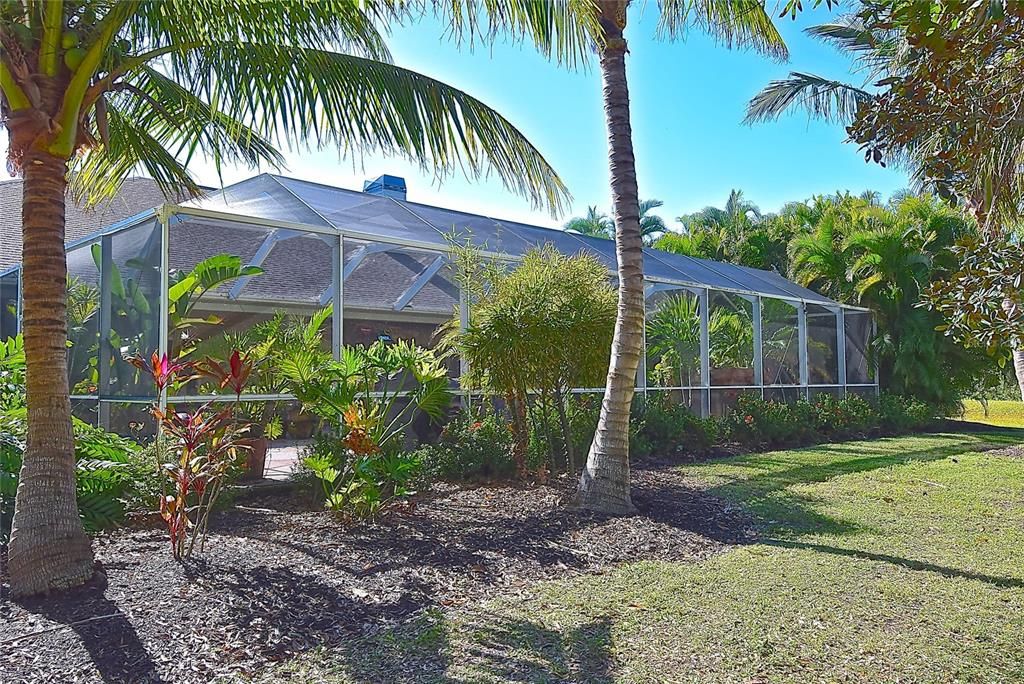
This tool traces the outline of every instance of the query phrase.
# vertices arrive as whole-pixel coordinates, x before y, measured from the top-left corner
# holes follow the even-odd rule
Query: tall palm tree
[[[655,199],[641,200],[639,207],[640,226],[641,236],[645,244],[652,244],[659,237],[668,231],[663,218],[651,212],[656,209],[661,207],[665,204],[661,200]]]
[[[599,422],[578,488],[577,503],[583,507],[609,513],[632,512],[629,473],[629,417],[643,341],[644,320],[643,245],[626,70],[627,41],[625,36],[631,0],[590,0],[561,3],[539,3],[548,13],[546,18],[524,29],[525,17],[535,16],[538,4],[525,0],[506,0],[501,19],[511,19],[519,33],[526,31],[543,52],[558,56],[564,63],[586,55],[567,48],[563,35],[577,35],[566,26],[585,26],[598,55],[607,131],[619,286],[617,315],[609,369]],[[677,38],[694,25],[705,29],[727,46],[750,47],[780,59],[789,56],[784,43],[761,0],[661,0],[659,32],[667,38]]]
[[[562,229],[590,236],[613,239],[615,234],[615,224],[607,214],[600,212],[596,206],[589,206],[586,215],[582,217],[575,217],[566,222]],[[661,200],[653,199],[647,199],[640,202],[639,209],[641,236],[645,244],[651,244],[667,230],[664,220],[652,211],[664,205]]]
[[[111,195],[126,176],[141,167],[167,189],[198,191],[186,163],[198,152],[217,162],[280,165],[279,142],[312,140],[351,152],[378,150],[402,154],[444,173],[460,167],[475,175],[493,169],[509,187],[557,211],[567,196],[564,186],[535,148],[503,116],[459,90],[393,65],[376,26],[391,19],[400,2],[357,3],[346,0],[252,2],[245,0],[23,0],[3,3],[0,19],[0,124],[9,132],[8,168],[24,177],[23,322],[27,367],[27,443],[9,549],[9,575],[13,594],[24,595],[67,588],[86,581],[93,573],[92,552],[77,515],[66,353],[65,197],[70,172],[71,189],[94,200]],[[499,7],[500,0],[484,0],[483,6]],[[525,26],[543,15],[523,17]]]
[[[564,224],[564,230],[595,237],[610,238],[614,237],[614,223],[607,215],[599,210],[597,206],[589,206],[585,216],[572,218]]]

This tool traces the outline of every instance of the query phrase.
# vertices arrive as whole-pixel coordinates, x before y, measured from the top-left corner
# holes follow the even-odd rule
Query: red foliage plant
[[[166,478],[164,491],[159,506],[160,515],[167,526],[174,558],[181,561],[190,557],[197,545],[201,551],[205,542],[210,513],[230,476],[239,466],[245,451],[250,448],[245,438],[251,425],[235,418],[235,410],[253,365],[236,350],[225,366],[208,357],[201,362],[173,362],[154,353],[149,363],[141,357],[130,359],[133,365],[151,374],[158,391],[179,386],[200,377],[211,378],[222,388],[230,386],[235,395],[235,401],[225,408],[215,408],[210,401],[190,412],[176,410],[172,405],[163,409],[157,404],[150,410],[159,425],[158,451],[161,471]]]

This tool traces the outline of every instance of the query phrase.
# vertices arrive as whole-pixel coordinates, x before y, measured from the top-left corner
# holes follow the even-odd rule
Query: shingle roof
[[[168,201],[180,201],[183,197],[167,198],[151,178],[134,177],[126,180],[115,197],[98,207],[87,210],[69,201],[66,208],[66,238],[69,242],[85,236],[101,228],[162,204]],[[20,262],[22,243],[22,200],[23,182],[20,178],[0,182],[0,271]]]

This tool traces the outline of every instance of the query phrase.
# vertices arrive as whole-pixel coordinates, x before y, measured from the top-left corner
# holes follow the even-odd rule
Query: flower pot
[[[263,437],[259,437],[250,440],[251,447],[248,453],[245,470],[241,477],[246,480],[253,480],[262,479],[264,475],[268,445],[268,440]]]

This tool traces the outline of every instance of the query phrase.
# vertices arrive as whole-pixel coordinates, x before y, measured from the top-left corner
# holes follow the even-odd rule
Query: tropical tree
[[[626,68],[627,42],[625,36],[631,0],[593,0],[565,5],[567,13],[557,15],[565,23],[589,24],[596,20],[598,32],[591,32],[600,65],[607,132],[619,284],[617,316],[605,393],[598,426],[579,485],[577,501],[580,506],[610,513],[624,513],[634,510],[630,495],[629,460],[629,419],[639,361],[642,353],[644,324],[643,248]],[[695,26],[705,29],[727,46],[750,47],[780,59],[788,56],[785,44],[760,0],[664,0],[660,4],[660,34],[676,39]],[[557,37],[558,22],[550,22],[547,34],[533,33],[534,40],[544,46],[551,46],[551,36]],[[527,14],[531,3],[519,2]]]
[[[582,217],[574,217],[565,223],[563,229],[567,231],[574,232],[584,235],[605,238],[611,238],[614,234],[614,223],[607,215],[599,210],[597,206],[589,206],[586,215]]]
[[[197,153],[218,163],[281,165],[280,141],[309,141],[355,153],[368,148],[406,155],[441,173],[464,167],[473,176],[493,169],[510,188],[557,211],[566,197],[565,187],[540,155],[506,119],[466,93],[392,64],[377,26],[390,20],[401,2],[361,3],[343,0],[313,2],[250,2],[246,0],[24,0],[0,5],[0,119],[9,136],[8,169],[23,176],[23,326],[26,352],[28,419],[27,442],[7,565],[13,594],[22,595],[63,589],[86,581],[93,573],[92,550],[78,518],[74,492],[74,466],[66,358],[64,199],[68,189],[94,202],[113,193],[125,177],[140,167],[166,189],[198,191],[186,165]],[[498,0],[484,0],[497,14],[505,11]],[[537,16],[520,17],[528,27]]]
[[[600,212],[596,206],[589,206],[586,216],[572,218],[564,226],[564,230],[576,232],[585,235],[610,239],[614,239],[615,229],[614,222],[604,213]],[[667,231],[666,224],[661,217],[652,212],[663,205],[663,201],[655,199],[647,199],[640,202],[639,209],[641,236],[645,244],[651,244],[661,235]]]
[[[860,86],[799,72],[769,84],[749,103],[747,121],[767,121],[795,108],[805,109],[810,115],[846,124],[850,140],[860,145],[867,159],[883,164],[895,162],[907,166],[919,186],[933,186],[936,192],[969,208],[986,232],[1004,237],[1024,216],[1024,124],[1016,108],[1005,105],[1024,96],[1024,52],[1019,48],[1024,37],[1024,14],[1019,3],[1003,0],[981,3],[965,3],[952,0],[897,0],[885,3],[862,3],[860,10],[831,23],[809,28],[808,33],[834,45],[853,58],[866,77]],[[1014,342],[1014,363],[1024,397],[1024,349]],[[1011,298],[985,304],[988,309],[1012,307]],[[954,312],[959,304],[952,298],[947,306],[932,300],[941,309]],[[1005,249],[989,241],[985,247]]]

